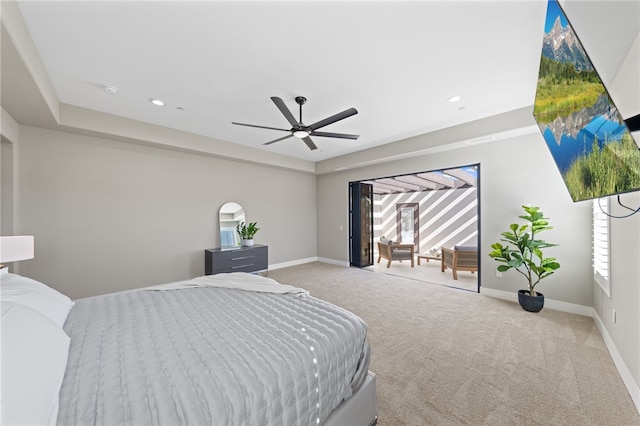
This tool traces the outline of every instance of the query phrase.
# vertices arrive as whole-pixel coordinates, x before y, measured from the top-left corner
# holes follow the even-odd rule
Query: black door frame
[[[349,182],[349,242],[350,266],[358,267],[373,266],[373,185],[360,182]],[[363,214],[363,204],[368,204],[368,210],[367,214]]]

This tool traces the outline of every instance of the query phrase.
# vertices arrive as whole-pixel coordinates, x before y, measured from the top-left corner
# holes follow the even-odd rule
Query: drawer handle
[[[243,257],[232,258],[231,260],[234,261],[248,259],[255,257],[253,256],[245,256]]]
[[[255,265],[253,264],[247,264],[249,265],[234,266],[230,269],[238,269],[247,268]]]

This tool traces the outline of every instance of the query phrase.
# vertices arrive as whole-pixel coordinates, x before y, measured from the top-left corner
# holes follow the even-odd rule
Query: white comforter
[[[187,288],[204,287],[213,287],[233,289],[248,291],[281,294],[291,293],[301,296],[308,295],[308,291],[303,289],[284,284],[279,283],[275,280],[254,274],[239,272],[202,276],[189,280],[147,287],[140,290],[171,290]]]

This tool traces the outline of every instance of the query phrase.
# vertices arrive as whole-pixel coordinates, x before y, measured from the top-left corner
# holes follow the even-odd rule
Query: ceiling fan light
[[[298,138],[302,139],[309,136],[310,133],[308,131],[302,130],[297,130],[293,132],[293,135]]]

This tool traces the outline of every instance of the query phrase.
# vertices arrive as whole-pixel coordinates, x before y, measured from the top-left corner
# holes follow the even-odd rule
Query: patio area
[[[441,264],[440,260],[429,260],[421,259],[419,266],[416,258],[413,269],[410,261],[393,261],[388,269],[386,266],[387,262],[383,259],[380,263],[376,263],[378,258],[377,253],[375,253],[373,266],[369,266],[361,269],[372,271],[378,273],[384,273],[413,279],[430,283],[459,288],[470,291],[477,292],[478,278],[478,273],[474,273],[463,271],[458,271],[458,280],[454,280],[451,269],[441,272]]]

